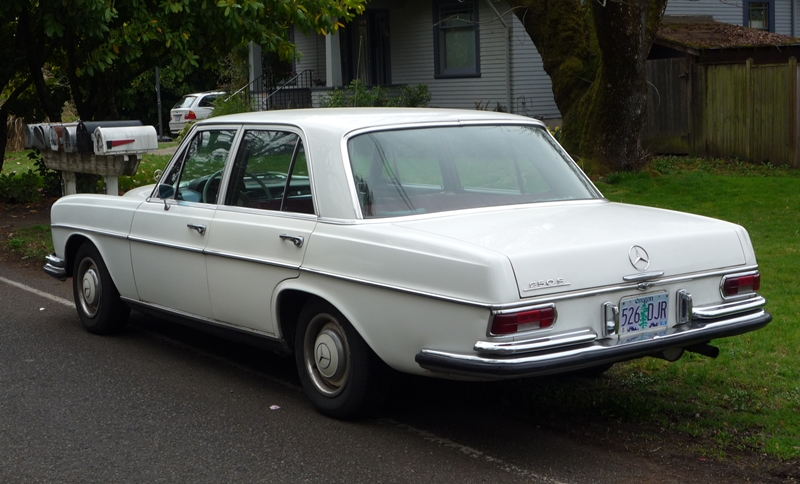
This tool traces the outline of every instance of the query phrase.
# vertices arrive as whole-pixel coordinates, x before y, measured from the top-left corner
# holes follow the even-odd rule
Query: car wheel
[[[105,264],[96,247],[89,242],[85,242],[77,251],[73,268],[73,292],[77,310],[82,323],[89,332],[96,334],[112,334],[118,332],[125,326],[131,309],[123,303]]]
[[[352,419],[367,413],[378,405],[386,394],[389,371],[385,364],[380,360],[343,315],[330,304],[320,301],[311,301],[301,312],[296,332],[295,345],[296,362],[304,389],[314,405],[321,413],[338,419]]]

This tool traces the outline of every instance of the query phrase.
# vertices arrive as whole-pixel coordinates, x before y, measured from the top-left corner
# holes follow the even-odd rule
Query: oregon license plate
[[[642,331],[646,332],[655,331],[666,329],[668,322],[668,294],[665,292],[656,293],[623,298],[620,302],[620,306],[619,321],[620,325],[619,330],[620,334],[628,334]]]

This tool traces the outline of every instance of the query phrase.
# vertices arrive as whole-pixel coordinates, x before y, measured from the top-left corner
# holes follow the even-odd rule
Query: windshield
[[[182,108],[186,108],[191,107],[193,103],[196,98],[196,96],[185,96],[180,100],[177,102],[173,108],[173,109]]]
[[[363,218],[379,218],[473,208],[549,201],[602,198],[597,191],[542,127],[526,125],[496,125],[488,126],[434,127],[364,133],[348,140],[349,157]]]

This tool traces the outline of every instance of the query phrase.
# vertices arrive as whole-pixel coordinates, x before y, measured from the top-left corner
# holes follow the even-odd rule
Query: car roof
[[[203,91],[205,92],[192,93],[186,94],[181,97],[184,97],[195,96],[195,97],[207,95],[211,94],[215,94],[222,95],[226,93],[223,91]]]
[[[537,124],[544,126],[541,122],[532,118],[511,114],[487,111],[431,108],[366,108],[314,108],[266,111],[235,114],[211,118],[197,123],[198,125],[213,124],[285,124],[298,126],[302,128],[321,129],[343,133],[362,128],[386,126],[468,122],[493,122]]]

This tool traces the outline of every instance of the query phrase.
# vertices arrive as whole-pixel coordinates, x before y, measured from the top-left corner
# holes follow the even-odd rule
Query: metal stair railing
[[[268,89],[269,94],[261,100],[260,106],[261,110],[285,109],[290,108],[303,108],[311,106],[311,99],[310,90],[312,83],[313,70],[304,70],[278,85]]]

